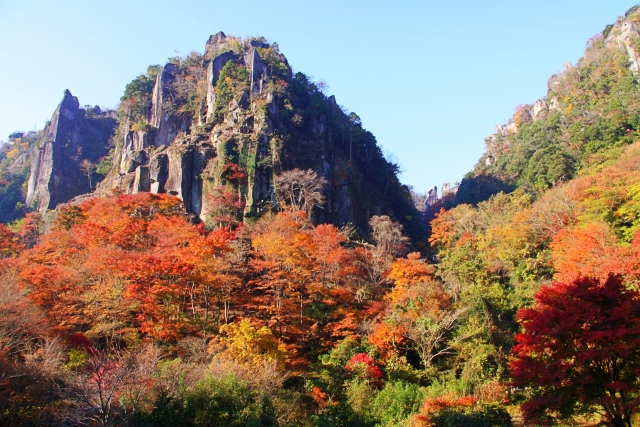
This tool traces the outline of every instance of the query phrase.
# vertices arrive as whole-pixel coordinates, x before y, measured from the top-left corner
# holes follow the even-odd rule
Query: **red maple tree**
[[[638,291],[626,289],[619,276],[612,275],[602,284],[600,280],[589,278],[580,278],[568,284],[558,283],[544,287],[536,294],[534,307],[520,310],[518,316],[524,331],[516,336],[518,344],[514,349],[515,358],[510,365],[515,387],[526,387],[527,400],[522,407],[526,420],[531,423],[549,424],[558,419],[567,419],[580,414],[593,415],[600,414],[608,426],[631,427],[631,416],[639,410],[640,400],[638,378],[640,371],[640,295]]]

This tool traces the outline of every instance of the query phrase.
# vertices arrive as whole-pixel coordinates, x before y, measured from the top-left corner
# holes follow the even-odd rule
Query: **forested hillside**
[[[572,179],[584,168],[602,163],[621,154],[613,148],[621,148],[633,142],[640,125],[640,98],[637,79],[638,65],[638,12],[635,6],[616,22],[589,40],[585,54],[575,65],[566,64],[563,71],[549,78],[547,95],[534,103],[518,105],[508,124],[497,126],[497,132],[485,139],[486,153],[473,170],[463,180],[458,196],[458,203],[477,203],[500,191],[509,191],[520,187],[533,194],[538,194],[554,186]]]
[[[640,161],[639,12],[637,6],[589,41],[584,58],[550,79],[547,97],[517,108],[512,120],[486,140],[487,152],[457,191],[428,207],[428,243],[419,244],[421,227],[391,164],[382,157],[372,135],[363,130],[356,114],[347,114],[303,74],[294,74],[276,47],[259,38],[242,41],[219,34],[210,38],[205,54],[173,59],[166,67],[153,67],[126,87],[112,152],[101,159],[105,177],[95,194],[75,199],[44,215],[32,212],[0,230],[0,421],[5,425],[201,426],[616,426],[640,426]],[[38,140],[35,135],[13,135],[15,153],[5,150],[3,168]],[[254,76],[258,59],[268,65]]]

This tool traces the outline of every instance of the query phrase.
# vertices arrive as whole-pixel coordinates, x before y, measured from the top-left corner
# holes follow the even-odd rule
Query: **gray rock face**
[[[249,58],[248,65],[250,65],[251,73],[250,71],[251,79],[251,90],[253,93],[262,94],[263,83],[267,73],[267,68],[266,64],[262,61],[256,49],[252,49]]]
[[[138,166],[135,171],[135,176],[133,186],[132,193],[149,192],[150,190],[149,167],[145,166]]]
[[[433,205],[438,202],[439,198],[438,197],[437,187],[434,186],[433,188],[428,190],[427,195],[427,197],[425,201],[425,211],[429,210],[429,208]]]
[[[227,37],[223,32],[219,32],[214,35],[210,36],[207,42],[206,41],[204,56],[205,54],[205,60],[210,60],[218,55],[221,50],[226,49],[230,49],[231,47],[232,38]]]
[[[220,43],[227,38],[224,32],[220,31],[214,35],[211,35],[208,40],[206,44],[206,48],[207,50],[210,46],[215,45]]]
[[[207,96],[206,100],[207,106],[207,118],[212,117],[215,111],[215,93],[214,89],[217,83],[221,70],[230,60],[234,60],[235,56],[234,51],[228,51],[217,56],[207,64]]]
[[[190,208],[192,212],[204,218],[208,212],[205,209],[207,206],[206,196],[203,191],[204,183],[204,178],[209,161],[214,157],[215,152],[209,144],[205,143],[193,148],[191,162],[190,193],[191,200],[189,202]]]
[[[548,79],[547,86],[547,91],[548,93],[551,92],[556,85],[560,84],[559,81],[560,77],[559,74],[554,74]]]
[[[458,185],[451,186],[450,183],[444,183],[441,188],[441,194],[442,198],[450,194],[456,194],[458,190]]]
[[[120,163],[120,173],[126,173],[133,172],[136,168],[139,165],[147,162],[145,148],[149,147],[149,136],[147,132],[137,131],[131,131],[126,134],[123,149],[123,154]]]
[[[233,112],[241,108],[246,110],[249,106],[249,96],[247,92],[243,92],[243,93],[238,100],[234,99],[232,100],[230,105],[229,107],[229,111]]]
[[[207,167],[211,166],[209,162],[215,153],[215,149],[207,142],[201,142],[197,144],[190,143],[189,137],[185,135],[174,140],[170,145],[158,147],[148,146],[141,151],[123,152],[122,157],[127,159],[125,168],[120,167],[120,172],[115,178],[104,180],[98,191],[105,194],[115,189],[129,193],[147,192],[158,193],[166,193],[182,198],[186,210],[191,212],[200,215],[205,204],[203,200],[203,182],[202,177]]]
[[[255,40],[251,40],[249,43],[252,47],[256,47],[266,49],[270,47],[270,44],[268,43]]]
[[[150,192],[155,193],[165,193],[165,187],[168,177],[169,166],[167,153],[161,150],[155,154],[150,161],[149,171],[150,175]]]
[[[532,109],[531,115],[532,114],[534,120],[538,118],[543,112],[548,111],[548,107],[546,103],[543,99],[538,99],[535,103]]]
[[[171,85],[175,80],[179,67],[174,64],[167,64],[158,72],[152,95],[150,114],[148,119],[149,131],[130,131],[131,125],[127,120],[123,126],[124,140],[122,145],[116,153],[119,160],[118,177],[111,179],[118,183],[113,188],[129,187],[133,181],[131,177],[123,178],[125,174],[134,173],[139,166],[148,164],[151,160],[150,155],[153,148],[170,146],[180,133],[186,133],[190,130],[191,122],[178,115],[166,109],[167,102],[171,99]]]
[[[165,191],[170,194],[179,197],[184,201],[186,210],[190,210],[191,198],[190,192],[192,172],[192,167],[193,151],[181,145],[169,147],[167,151],[169,164],[167,181],[165,185]]]
[[[166,111],[164,107],[167,96],[169,96],[168,91],[168,86],[173,82],[178,66],[174,64],[167,64],[162,69],[157,76],[152,99],[152,109],[149,124],[157,129],[155,133],[154,145],[157,147],[171,144],[180,131],[184,131],[189,127],[189,123]]]
[[[631,21],[624,16],[619,16],[605,40],[605,44],[608,46],[616,45],[625,48],[629,57],[630,64],[629,68],[633,71],[637,72],[640,68],[640,64],[638,54],[633,46],[633,39],[640,36],[640,29]]]
[[[46,127],[40,140],[36,144],[31,155],[31,173],[28,184],[26,201],[27,205],[41,211],[54,208],[60,203],[66,202],[74,197],[91,191],[88,177],[83,174],[80,165],[84,159],[96,162],[95,153],[106,153],[105,148],[115,128],[115,120],[102,112],[94,112],[94,118],[86,118],[84,110],[80,109],[78,99],[66,90],[63,98]]]

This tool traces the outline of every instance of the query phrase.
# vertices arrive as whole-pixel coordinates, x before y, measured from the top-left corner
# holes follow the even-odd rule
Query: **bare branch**
[[[280,203],[290,209],[298,211],[302,209],[309,217],[315,207],[321,207],[325,200],[323,193],[323,189],[327,183],[323,177],[319,177],[314,171],[310,169],[305,171],[298,169],[294,169],[282,173],[275,178],[275,189],[276,195]]]

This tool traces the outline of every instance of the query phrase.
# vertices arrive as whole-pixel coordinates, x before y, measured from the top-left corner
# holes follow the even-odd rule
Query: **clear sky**
[[[404,171],[400,179],[418,191],[460,180],[484,152],[484,138],[493,132],[495,124],[506,122],[518,104],[531,103],[545,95],[547,78],[583,55],[586,41],[636,3],[632,0],[541,0],[535,1],[325,0],[321,1],[187,0],[174,1],[0,0],[0,141],[15,130],[33,130],[49,119],[67,87],[84,104],[116,107],[126,84],[152,64],[162,64],[168,57],[202,50],[209,35],[219,31],[238,36],[263,36],[277,42],[295,70],[325,81],[341,106],[360,115],[364,126],[374,134],[385,151],[394,154]]]

